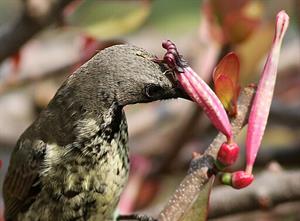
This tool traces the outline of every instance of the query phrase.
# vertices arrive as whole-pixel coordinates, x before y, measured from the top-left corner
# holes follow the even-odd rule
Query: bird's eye
[[[161,95],[164,90],[161,86],[153,84],[148,84],[150,85],[147,85],[145,89],[145,93],[148,98],[153,98]]]

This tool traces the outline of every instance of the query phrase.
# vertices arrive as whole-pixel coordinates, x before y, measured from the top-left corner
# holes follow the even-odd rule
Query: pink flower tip
[[[274,42],[281,42],[286,31],[288,27],[289,21],[289,17],[287,13],[283,10],[279,12],[276,17],[276,22],[275,31]]]
[[[230,143],[226,143],[226,142],[222,144],[220,148],[217,156],[217,160],[216,165],[220,170],[223,169],[223,168],[231,165],[234,164],[238,157],[240,147],[235,143],[234,142]]]
[[[251,174],[249,174],[244,171],[238,171],[231,174],[232,173],[224,173],[221,179],[221,182],[224,184],[229,185],[236,189],[240,189],[244,188],[248,186],[253,182],[254,178],[255,177]]]

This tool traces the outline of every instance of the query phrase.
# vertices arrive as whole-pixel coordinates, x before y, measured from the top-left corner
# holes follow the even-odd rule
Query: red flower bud
[[[249,174],[244,171],[238,171],[231,174],[229,173],[224,173],[221,179],[221,182],[224,184],[229,185],[236,189],[241,189],[246,187],[252,183],[254,179],[254,176],[251,174]]]
[[[232,174],[232,186],[237,189],[240,189],[246,187],[252,183],[254,179],[254,176],[243,171],[237,171]]]
[[[238,157],[239,151],[239,147],[236,143],[232,143],[228,144],[229,143],[223,143],[220,148],[217,157],[217,166],[220,170],[221,169],[224,167],[230,166],[230,165],[234,164]],[[221,167],[221,168],[219,167],[220,165]]]

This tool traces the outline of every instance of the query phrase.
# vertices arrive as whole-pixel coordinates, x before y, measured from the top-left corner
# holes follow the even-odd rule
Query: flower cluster
[[[216,165],[219,170],[222,170],[235,162],[238,156],[239,150],[238,145],[234,142],[232,128],[227,114],[225,108],[232,117],[236,114],[236,108],[239,91],[239,85],[238,81],[239,71],[239,61],[237,56],[233,53],[226,55],[215,69],[213,76],[216,94],[193,70],[183,59],[179,54],[174,43],[167,39],[162,45],[167,51],[164,57],[163,62],[176,73],[177,78],[181,85],[190,97],[198,104],[202,107],[204,111],[215,127],[226,136],[227,141],[221,145],[217,156]],[[222,182],[238,189],[243,188],[251,184],[254,178],[252,174],[252,169],[265,129],[272,99],[277,72],[277,68],[282,41],[289,23],[289,17],[284,11],[280,11],[277,15],[275,33],[273,43],[260,79],[252,105],[249,118],[246,145],[246,153],[247,163],[245,171],[239,171],[232,173],[224,173],[222,177]]]

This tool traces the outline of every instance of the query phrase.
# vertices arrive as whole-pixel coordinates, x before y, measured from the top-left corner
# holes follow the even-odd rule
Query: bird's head
[[[92,59],[84,65],[70,77],[67,83],[76,87],[77,97],[87,101],[93,101],[95,104],[99,102],[103,105],[109,107],[112,103],[116,103],[121,106],[138,103],[143,103],[174,98],[184,98],[189,99],[188,95],[183,90],[178,83],[175,76],[167,71],[165,67],[154,62],[155,57],[141,48],[129,45],[116,45],[108,48],[100,52]]]
[[[113,137],[115,132],[119,130],[123,114],[122,109],[126,105],[138,103],[143,103],[174,98],[184,98],[189,99],[189,97],[180,86],[176,79],[175,75],[167,73],[168,69],[164,66],[154,61],[156,57],[140,48],[128,45],[117,45],[103,50],[96,55],[72,74],[68,78],[58,90],[54,97],[38,119],[36,130],[42,133],[49,130],[49,126],[54,125],[61,130],[55,129],[51,130],[51,136],[47,133],[40,135],[45,140],[52,140],[61,145],[66,145],[74,140],[74,133],[77,139],[87,138],[96,133],[99,129],[98,121],[105,122],[103,125],[108,128],[109,137]],[[45,130],[40,129],[45,126]]]

